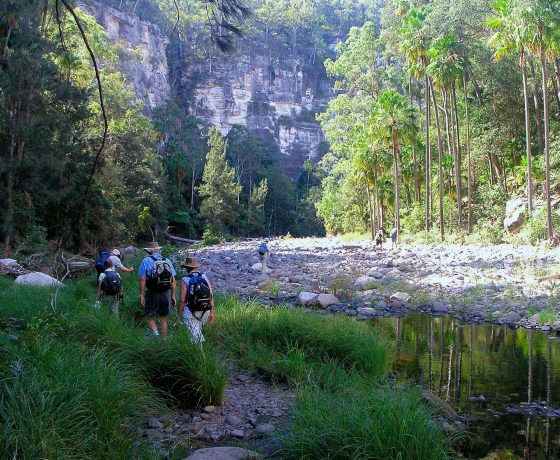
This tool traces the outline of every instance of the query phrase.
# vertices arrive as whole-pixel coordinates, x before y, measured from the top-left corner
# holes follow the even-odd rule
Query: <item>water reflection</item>
[[[411,380],[430,390],[449,403],[462,417],[472,436],[459,447],[461,453],[470,458],[483,458],[493,452],[501,452],[495,458],[547,459],[560,457],[560,425],[558,417],[550,417],[549,408],[560,408],[560,377],[553,367],[560,357],[560,340],[549,338],[546,334],[522,329],[515,330],[490,324],[470,325],[449,317],[436,318],[417,314],[398,318],[379,318],[372,321],[395,339],[394,370],[399,380]]]

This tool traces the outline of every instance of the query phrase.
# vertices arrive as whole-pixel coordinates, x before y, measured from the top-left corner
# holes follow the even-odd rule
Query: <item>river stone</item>
[[[185,459],[183,460],[234,460],[257,459],[263,458],[256,452],[237,447],[213,447],[211,448],[206,448],[197,450]]]
[[[272,424],[261,424],[257,426],[256,426],[254,430],[254,432],[262,434],[267,434],[271,433],[275,430],[275,426]]]
[[[15,284],[25,285],[42,286],[53,286],[57,287],[63,284],[51,276],[40,272],[33,272],[27,274],[18,276],[15,280]]]
[[[514,311],[510,312],[509,312],[506,317],[506,321],[513,323],[516,322],[520,321],[522,317],[521,316],[520,314]]]
[[[365,316],[373,316],[375,313],[375,309],[371,307],[361,307],[357,309],[358,314]]]
[[[446,312],[446,306],[441,302],[436,300],[432,302],[432,308],[431,306],[432,311],[437,312]]]
[[[372,277],[365,275],[356,279],[355,284],[357,287],[362,288],[366,287],[371,284],[375,282],[376,279]]]
[[[379,271],[375,270],[377,271],[374,271],[368,272],[367,276],[371,277],[375,279],[379,279],[383,278],[384,274],[383,272]]]
[[[315,303],[318,296],[318,294],[310,292],[302,291],[298,296],[298,304],[306,306],[311,305]]]
[[[242,423],[242,420],[238,417],[234,415],[228,415],[225,420],[225,424],[233,426],[238,425]]]
[[[408,293],[400,292],[399,292],[392,294],[389,300],[393,302],[400,302],[405,303],[409,302],[409,301],[411,297]]]
[[[251,271],[259,272],[262,271],[262,263],[258,262],[256,263],[254,263],[250,268]]]
[[[163,425],[157,418],[153,417],[149,417],[147,421],[149,428],[154,429],[159,429],[163,428]]]
[[[530,317],[529,320],[532,322],[539,323],[540,321],[540,314],[538,313],[536,313]]]
[[[3,258],[5,259],[0,259],[0,264],[5,266],[9,266],[15,264],[17,264],[17,262],[15,259],[7,258]]]
[[[322,293],[317,296],[316,302],[321,306],[321,307],[326,308],[332,305],[337,304],[339,303],[339,299],[335,296],[331,294],[326,294]]]

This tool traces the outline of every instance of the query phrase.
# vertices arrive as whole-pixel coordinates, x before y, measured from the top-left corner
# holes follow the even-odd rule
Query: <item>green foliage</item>
[[[203,199],[200,210],[202,216],[206,219],[209,228],[214,234],[224,235],[234,229],[240,212],[237,200],[242,189],[241,185],[236,181],[234,169],[227,164],[226,157],[226,143],[217,128],[210,129],[208,145],[210,149],[207,155],[202,181],[198,189],[200,194]]]
[[[548,238],[547,231],[546,208],[540,208],[528,219],[525,230],[531,243],[534,244],[547,239]],[[560,222],[560,214],[556,210],[552,210],[552,219],[554,228],[559,228]]]

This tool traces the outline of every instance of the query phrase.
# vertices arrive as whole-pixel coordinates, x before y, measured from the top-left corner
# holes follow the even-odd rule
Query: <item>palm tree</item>
[[[380,94],[376,101],[371,123],[375,130],[377,139],[387,146],[392,148],[393,156],[394,203],[395,222],[395,226],[400,232],[399,186],[399,170],[400,148],[401,144],[407,142],[414,142],[418,132],[417,118],[415,108],[409,104],[407,98],[399,93],[395,90],[387,90]]]
[[[527,58],[527,51],[529,40],[529,32],[530,28],[523,11],[520,7],[513,2],[516,0],[503,0],[494,4],[494,9],[497,15],[487,20],[487,25],[496,30],[496,32],[491,38],[489,42],[496,50],[494,56],[495,59],[500,59],[513,52],[519,52],[519,63],[522,76],[524,100],[525,124],[526,151],[527,163],[527,187],[528,209],[530,215],[533,210],[532,159],[531,133],[528,82],[526,68]]]
[[[428,55],[428,51],[430,47],[430,39],[423,28],[424,22],[428,15],[428,11],[425,6],[409,8],[402,18],[402,26],[399,32],[403,39],[401,43],[401,50],[404,53],[409,64],[409,73],[419,80],[424,78],[425,96],[425,191],[426,202],[425,227],[428,231],[431,227],[431,192],[430,188],[431,178],[431,157],[430,134],[431,116],[430,87],[431,87],[428,75],[426,71],[429,62]]]

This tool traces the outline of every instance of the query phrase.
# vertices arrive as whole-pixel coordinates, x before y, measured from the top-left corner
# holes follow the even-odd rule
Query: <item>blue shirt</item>
[[[153,268],[154,262],[153,257],[158,260],[163,260],[163,257],[159,254],[156,253],[144,258],[141,263],[138,270],[138,276],[150,277],[149,276]],[[173,276],[176,277],[176,272],[172,263],[169,259],[164,259],[169,265]]]

